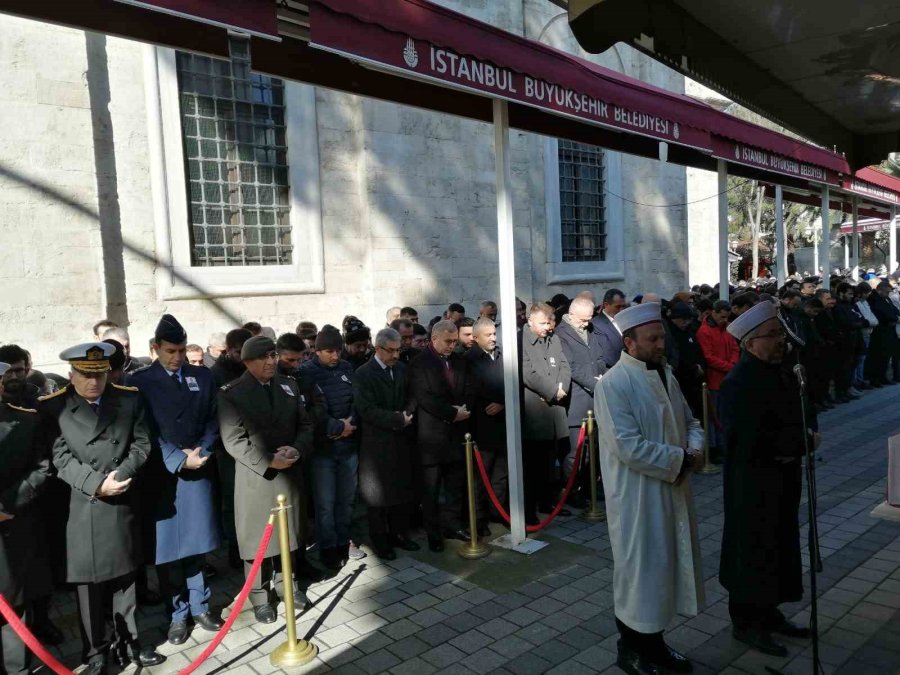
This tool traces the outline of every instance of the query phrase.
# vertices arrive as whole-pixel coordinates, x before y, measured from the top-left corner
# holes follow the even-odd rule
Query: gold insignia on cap
[[[87,360],[92,361],[103,360],[106,358],[102,349],[98,347],[93,347],[87,350],[86,355]]]

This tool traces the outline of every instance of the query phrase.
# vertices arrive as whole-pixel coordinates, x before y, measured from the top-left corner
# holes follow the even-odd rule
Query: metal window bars
[[[605,163],[602,148],[559,138],[558,146],[562,262],[582,262],[605,261],[607,253],[607,245],[605,189]]]

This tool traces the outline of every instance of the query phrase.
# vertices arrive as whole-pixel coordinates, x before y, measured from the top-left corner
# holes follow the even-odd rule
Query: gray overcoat
[[[571,384],[571,371],[570,366],[562,350],[558,336],[552,334],[545,338],[539,338],[526,326],[521,333],[523,403],[522,416],[523,439],[527,441],[536,440],[553,440],[568,438],[569,434],[565,402],[556,400],[559,383],[567,393]]]

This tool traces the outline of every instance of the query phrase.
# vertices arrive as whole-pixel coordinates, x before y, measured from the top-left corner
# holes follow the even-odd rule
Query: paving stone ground
[[[617,673],[612,591],[612,560],[606,525],[561,518],[542,535],[551,545],[531,558],[505,552],[462,566],[451,545],[441,556],[425,551],[384,564],[372,555],[307,590],[315,606],[298,617],[298,634],[314,642],[321,650],[313,664],[289,672],[361,674],[499,673],[573,675],[602,672]],[[887,467],[887,438],[900,432],[900,386],[877,390],[820,417],[824,440],[818,470],[818,522],[824,569],[819,576],[819,619],[823,672],[854,675],[900,673],[900,524],[873,519],[869,511],[884,499]],[[708,607],[697,617],[676,617],[666,635],[669,644],[691,656],[697,673],[812,673],[810,643],[788,640],[790,657],[778,660],[747,649],[731,637],[726,596],[716,577],[723,522],[720,475],[693,477],[697,508]],[[259,675],[280,671],[269,663],[269,653],[285,639],[282,605],[278,624],[257,625],[246,607],[219,649],[197,672]],[[203,651],[211,635],[196,630],[187,643],[177,648],[164,642],[166,622],[160,608],[140,609],[139,624],[145,642],[153,641],[169,659],[163,666],[146,670],[152,675],[177,672]],[[69,667],[77,667],[80,646],[74,600],[70,594],[59,594],[52,611],[69,638],[56,653]],[[215,606],[228,608],[244,579],[220,558],[215,561],[221,573],[213,582]],[[803,622],[809,618],[809,579],[805,579],[806,599],[783,607],[788,615]],[[799,509],[806,565],[806,500]]]

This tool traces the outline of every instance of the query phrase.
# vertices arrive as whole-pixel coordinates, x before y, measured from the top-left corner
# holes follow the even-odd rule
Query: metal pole
[[[291,508],[287,503],[287,497],[281,493],[277,498],[277,503],[279,539],[287,635],[287,641],[276,648],[270,656],[270,662],[274,665],[284,667],[301,666],[313,660],[318,652],[318,647],[302,639],[297,640],[291,551],[287,509]]]
[[[479,559],[491,554],[490,546],[479,542],[477,529],[475,483],[472,434],[465,433],[465,447],[469,521],[470,541],[459,548],[458,553],[461,557],[468,559]]]
[[[779,287],[783,286],[787,277],[787,240],[784,225],[783,200],[783,189],[781,185],[775,185],[775,192],[776,244],[777,251],[776,266],[776,279]]]
[[[821,239],[819,246],[819,256],[818,265],[822,267],[822,287],[825,289],[830,289],[831,266],[830,261],[831,234],[830,215],[830,191],[828,185],[823,185],[822,187],[821,224],[822,222]],[[813,274],[818,274],[818,268]]]
[[[598,477],[598,448],[594,442],[595,428],[594,419],[592,410],[588,410],[585,423],[586,427],[586,431],[585,442],[587,447],[589,462],[590,484],[590,492],[591,502],[590,509],[582,515],[583,519],[590,521],[601,521],[606,519],[606,511],[599,505],[597,481]]]
[[[704,440],[703,448],[704,458],[704,465],[698,471],[699,473],[708,474],[718,473],[722,468],[714,464],[710,461],[709,441],[709,413],[708,390],[708,385],[704,382],[702,385],[702,404],[703,408]]]
[[[718,232],[719,254],[719,269],[720,299],[729,300],[730,269],[728,245],[728,204],[727,181],[728,175],[726,162],[720,158],[717,162],[718,174],[718,213],[719,227]]]
[[[510,534],[513,545],[522,544],[526,539],[520,421],[519,378],[517,353],[518,335],[516,320],[515,262],[513,215],[511,199],[511,171],[510,167],[508,107],[505,101],[494,99],[493,104],[494,139],[496,179],[500,306],[505,399],[504,397],[509,481]]]
[[[897,207],[892,207],[889,234],[889,267],[888,272],[891,273],[895,271],[897,267],[897,241],[898,211]]]
[[[858,197],[854,196],[852,199],[852,222],[853,226],[852,239],[852,254],[853,260],[852,277],[854,281],[859,282],[860,264],[860,234],[858,230]]]
[[[843,243],[844,257],[844,268],[845,270],[850,268],[850,237],[844,234],[841,238]]]

